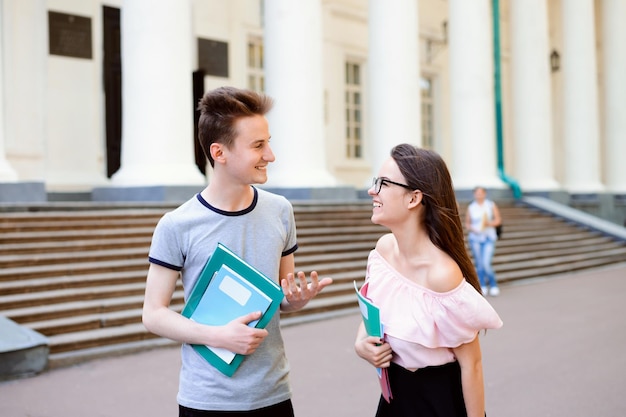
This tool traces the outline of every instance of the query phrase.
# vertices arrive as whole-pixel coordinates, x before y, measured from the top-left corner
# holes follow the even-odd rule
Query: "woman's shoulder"
[[[446,293],[455,289],[464,281],[464,278],[461,270],[457,263],[445,253],[441,253],[436,256],[435,262],[432,263],[428,275],[428,288],[439,293]]]
[[[390,253],[396,245],[396,241],[394,235],[391,233],[386,233],[378,239],[375,248],[376,251],[383,256]]]

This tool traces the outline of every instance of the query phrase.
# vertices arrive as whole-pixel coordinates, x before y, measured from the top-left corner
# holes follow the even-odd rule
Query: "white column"
[[[265,2],[265,37],[264,41],[266,86],[266,93],[274,99],[274,106],[268,115],[272,140],[271,144],[277,160],[270,165],[267,185],[281,187],[319,187],[336,185],[336,179],[327,171],[326,161],[323,112],[324,108],[322,73],[322,25],[320,0],[273,0]]]
[[[491,2],[487,0],[450,0],[449,5],[449,39],[451,110],[452,162],[451,167],[455,188],[468,189],[476,186],[493,187],[504,187],[497,174],[495,125],[493,42],[491,18]]]
[[[546,0],[510,0],[511,39],[513,134],[515,166],[515,175],[524,191],[535,191],[556,189],[558,185],[554,177],[553,154],[551,91],[549,57],[547,5]]]
[[[422,144],[421,129],[419,43],[418,0],[400,0],[388,2],[377,0],[369,0],[369,91],[368,104],[370,117],[369,122],[369,132],[371,148],[372,174],[376,175],[384,160],[389,157],[391,148],[400,143]]]
[[[626,0],[602,0],[602,31],[604,84],[604,113],[606,185],[608,191],[618,193],[626,193],[626,164],[624,160],[626,155],[626,27],[623,22],[626,17]]]
[[[190,0],[123,0],[121,12],[122,52],[122,86],[123,114],[121,168],[112,178],[113,185],[191,185],[204,183],[205,179],[196,166],[194,160],[192,101],[192,46],[191,5]]]
[[[49,179],[46,175],[47,163],[46,145],[47,135],[47,119],[46,115],[47,95],[46,86],[49,67],[46,0],[3,0],[1,29],[3,62],[2,77],[4,104],[3,115],[4,121],[3,126],[5,151],[10,150],[13,168],[20,173],[20,180]]]
[[[568,192],[577,193],[597,192],[603,189],[600,179],[599,152],[599,121],[595,30],[594,25],[594,0],[568,0],[561,2],[563,17],[563,51],[562,58],[563,84],[563,109],[565,165],[564,185]]]
[[[4,35],[3,30],[4,26],[3,0],[0,0],[0,182],[13,182],[17,181],[17,175],[16,173],[7,160],[5,150],[5,135],[4,112],[4,104],[5,98],[3,84],[4,84],[3,69]]]

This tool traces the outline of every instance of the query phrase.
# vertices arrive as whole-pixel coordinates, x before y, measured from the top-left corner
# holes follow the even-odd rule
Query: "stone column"
[[[554,177],[553,154],[551,90],[549,58],[547,4],[545,0],[510,0],[512,84],[513,136],[515,165],[515,175],[524,191],[539,191],[556,189],[558,185]]]
[[[195,165],[193,136],[192,75],[192,47],[191,0],[123,0],[121,15],[123,87],[122,85],[123,113],[121,167],[112,178],[112,184],[120,186],[169,185],[186,185],[203,184],[206,180]]]
[[[5,182],[12,182],[17,181],[17,174],[11,166],[6,157],[5,148],[5,135],[4,112],[4,106],[5,98],[3,85],[4,81],[3,70],[4,34],[1,30],[5,27],[4,23],[3,0],[0,0],[0,183]]]
[[[602,191],[603,187],[600,180],[599,149],[600,145],[597,76],[596,43],[594,21],[594,0],[568,0],[561,2],[563,17],[563,51],[562,58],[563,84],[563,123],[565,158],[564,187],[571,193],[590,193]]]
[[[369,142],[371,146],[370,156],[372,163],[373,176],[376,176],[384,160],[388,158],[392,147],[403,142],[422,145],[421,129],[419,45],[418,0],[401,0],[388,2],[377,0],[369,0],[369,92],[368,103],[370,117],[369,122]]]
[[[4,150],[10,149],[13,156],[12,165],[21,174],[20,179],[50,179],[47,175],[48,165],[46,148],[47,134],[46,107],[47,103],[46,83],[48,74],[47,13],[46,0],[2,0],[2,22],[0,26],[2,42],[2,84],[4,103],[3,116]]]
[[[626,164],[624,160],[626,152],[626,28],[623,24],[626,17],[626,2],[622,0],[602,0],[602,36],[604,87],[604,117],[605,149],[605,174],[607,191],[622,194],[626,193]]]
[[[336,181],[327,169],[326,160],[323,111],[324,107],[322,73],[322,25],[320,0],[273,0],[265,2],[265,34],[264,45],[265,59],[266,93],[275,100],[274,107],[268,115],[272,140],[271,144],[277,160],[270,165],[267,185],[271,187],[322,187],[335,185]]]
[[[493,46],[491,15],[491,2],[487,0],[450,0],[449,5],[449,41],[451,113],[452,161],[450,168],[453,176],[455,188],[470,189],[478,185],[491,188],[503,186],[497,175],[495,127],[494,81]]]

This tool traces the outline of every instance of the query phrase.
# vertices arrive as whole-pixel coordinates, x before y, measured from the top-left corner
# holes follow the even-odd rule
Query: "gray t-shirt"
[[[227,212],[211,206],[198,194],[174,210],[165,214],[155,228],[149,255],[150,262],[181,272],[186,301],[207,260],[219,242],[223,244],[266,275],[279,281],[279,269],[281,258],[297,250],[295,223],[292,206],[285,198],[253,187],[254,199],[249,208],[236,212]],[[188,344],[183,344],[181,349],[182,363],[177,402],[186,407],[203,410],[242,411],[260,408],[276,404],[289,399],[291,394],[288,378],[289,369],[279,325],[279,314],[276,313],[266,328],[269,334],[257,350],[245,359],[232,377],[227,377],[211,365]]]

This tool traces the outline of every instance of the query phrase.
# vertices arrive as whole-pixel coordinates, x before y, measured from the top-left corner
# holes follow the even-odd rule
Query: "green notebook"
[[[219,326],[224,325],[237,318],[254,311],[259,311],[263,313],[259,320],[249,323],[251,327],[265,328],[278,309],[283,298],[283,293],[281,287],[219,242],[217,247],[205,265],[189,297],[181,315],[203,324]],[[232,376],[246,356],[240,354],[236,354],[225,349],[193,344],[193,348],[211,364],[227,376]]]

